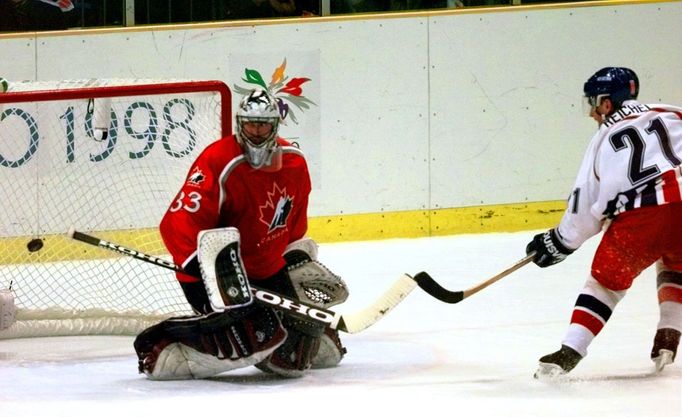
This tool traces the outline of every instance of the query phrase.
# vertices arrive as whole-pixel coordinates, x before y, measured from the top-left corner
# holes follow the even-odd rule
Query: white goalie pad
[[[8,328],[15,322],[16,318],[16,306],[14,300],[14,295],[12,291],[8,289],[0,289],[0,330]]]
[[[253,300],[245,269],[240,254],[240,234],[236,228],[230,227],[226,228],[212,229],[201,231],[198,235],[198,258],[203,282],[206,288],[212,308],[216,311],[221,311],[250,304]]]
[[[281,343],[276,345],[269,349],[255,353],[248,357],[240,358],[236,360],[222,359],[216,357],[208,354],[199,352],[192,348],[180,343],[172,343],[165,348],[160,354],[155,365],[153,372],[147,374],[148,378],[154,380],[175,380],[198,379],[208,378],[229,371],[242,368],[256,364],[268,357]]]

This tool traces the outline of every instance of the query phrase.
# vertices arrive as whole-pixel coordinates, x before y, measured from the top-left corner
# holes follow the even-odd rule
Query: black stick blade
[[[463,291],[450,291],[444,288],[439,284],[426,272],[421,272],[412,277],[417,283],[419,287],[432,296],[443,302],[453,304],[462,301],[464,297]]]

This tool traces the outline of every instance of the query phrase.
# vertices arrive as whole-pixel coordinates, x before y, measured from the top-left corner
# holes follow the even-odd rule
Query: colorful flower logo
[[[275,97],[282,121],[289,117],[294,123],[299,124],[290,104],[302,111],[310,108],[310,105],[317,105],[303,95],[302,85],[311,79],[303,77],[295,77],[290,79],[285,73],[286,65],[286,57],[281,65],[274,70],[269,85],[265,82],[259,71],[253,69],[245,68],[245,76],[241,79],[247,83],[257,85],[265,89]],[[241,96],[248,94],[252,88],[241,87],[235,84],[234,91]]]

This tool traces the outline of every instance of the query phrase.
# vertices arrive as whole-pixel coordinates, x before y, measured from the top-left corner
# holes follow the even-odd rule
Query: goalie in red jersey
[[[194,162],[182,187],[161,221],[160,230],[164,242],[176,264],[181,265],[185,273],[176,274],[187,299],[198,316],[171,319],[145,330],[136,340],[135,345],[140,361],[140,370],[153,379],[199,378],[254,364],[261,370],[289,377],[297,377],[310,367],[328,367],[337,365],[345,353],[335,330],[326,330],[322,325],[287,315],[275,314],[271,309],[244,299],[230,306],[229,294],[224,305],[217,307],[206,289],[209,280],[231,279],[243,273],[258,287],[327,308],[345,301],[348,295],[345,283],[317,261],[317,244],[307,237],[307,210],[311,185],[307,163],[301,150],[277,135],[281,117],[275,99],[266,90],[258,89],[252,91],[241,100],[236,115],[236,134],[218,140],[207,147]],[[226,252],[214,247],[210,256],[202,253],[199,235],[210,230],[217,236],[224,236],[218,228],[235,231],[237,251],[229,252],[240,256],[237,263],[224,260]],[[314,280],[326,289],[326,294],[319,299],[304,290],[306,281]],[[211,238],[206,246],[215,246],[215,239]]]

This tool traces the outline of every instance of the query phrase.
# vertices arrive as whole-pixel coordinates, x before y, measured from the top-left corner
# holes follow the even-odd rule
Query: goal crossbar
[[[0,94],[0,104],[15,102],[36,102],[87,99],[95,96],[101,98],[154,95],[168,94],[170,88],[175,93],[187,93],[218,92],[223,103],[231,103],[231,92],[224,82],[215,80],[206,81],[165,82],[150,84],[139,84],[95,87],[72,88],[60,89],[59,94],[55,94],[53,90],[11,91]],[[232,129],[232,125],[229,105],[221,107],[221,124],[223,136],[230,134]]]

